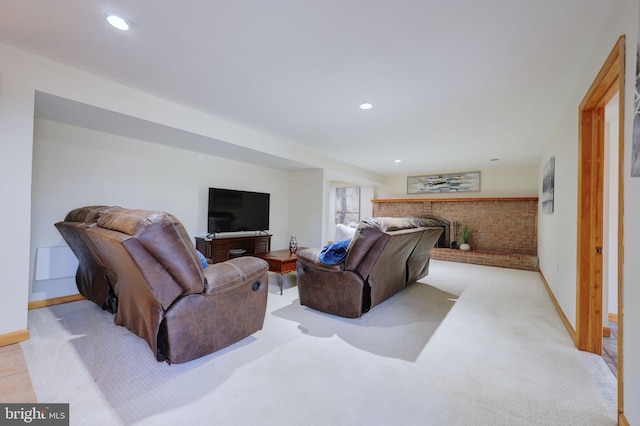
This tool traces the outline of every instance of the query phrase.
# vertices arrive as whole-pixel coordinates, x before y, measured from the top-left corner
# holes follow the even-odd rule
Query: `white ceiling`
[[[286,0],[179,0],[97,0],[1,0],[0,5],[0,41],[202,111],[311,148],[376,173],[399,176],[433,172],[451,172],[504,167],[535,166],[589,58],[599,34],[616,0]],[[104,18],[106,11],[121,11],[133,20],[132,30],[123,33],[108,26]],[[373,110],[362,111],[357,106],[365,100],[374,104]]]

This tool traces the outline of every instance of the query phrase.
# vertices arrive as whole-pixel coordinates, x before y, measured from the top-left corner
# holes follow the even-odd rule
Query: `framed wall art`
[[[437,193],[450,192],[476,192],[480,191],[480,172],[471,172],[467,173],[441,174],[433,175],[415,176],[407,178],[407,194]]]
[[[631,177],[640,177],[640,96],[638,96],[640,88],[640,32],[639,32],[637,41],[636,62],[635,88],[634,107],[634,116],[633,123],[632,142],[631,171]]]
[[[346,225],[352,222],[358,223],[360,220],[360,187],[338,187],[336,190],[335,217],[335,224],[344,224]]]
[[[555,158],[553,155],[547,162],[544,167],[543,170],[542,195],[541,199],[542,207],[542,212],[548,214],[553,213],[554,209],[554,192],[555,170]]]

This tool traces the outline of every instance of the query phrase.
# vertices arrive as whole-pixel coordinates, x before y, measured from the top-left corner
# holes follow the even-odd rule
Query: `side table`
[[[279,250],[253,254],[253,256],[261,258],[267,261],[269,265],[269,271],[277,274],[278,283],[280,288],[280,294],[283,295],[283,275],[296,270],[297,252],[292,254],[287,248],[283,250]],[[303,249],[301,246],[298,251]]]

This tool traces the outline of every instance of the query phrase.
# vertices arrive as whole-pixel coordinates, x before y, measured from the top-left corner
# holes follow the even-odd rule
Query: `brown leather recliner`
[[[172,363],[182,363],[201,357],[237,342],[261,329],[265,317],[268,286],[267,261],[253,257],[243,257],[211,265],[204,269],[185,229],[178,219],[168,213],[112,207],[99,216],[96,226],[87,227],[87,234],[95,246],[98,258],[114,276],[113,289],[118,298],[118,310],[115,317],[116,324],[124,326],[147,341],[157,360]]]
[[[66,215],[65,220],[54,224],[78,259],[79,263],[75,278],[79,293],[102,308],[113,312],[117,311],[117,302],[110,283],[113,278],[105,267],[96,256],[96,251],[93,243],[89,238],[85,230],[92,226],[96,226],[97,219],[110,207],[106,206],[87,206],[72,210]]]
[[[427,275],[431,251],[443,230],[435,220],[418,218],[370,218],[364,220],[359,224],[354,237],[349,244],[345,260],[337,265],[326,265],[320,261],[321,248],[301,249],[297,260],[298,288],[301,304],[326,313],[348,318],[356,318],[411,284]]]

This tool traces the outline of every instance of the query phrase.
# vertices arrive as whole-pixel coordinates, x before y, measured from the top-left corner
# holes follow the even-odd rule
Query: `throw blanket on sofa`
[[[326,246],[323,248],[319,256],[319,260],[323,263],[329,265],[335,265],[343,262],[346,256],[350,240],[343,240]]]

